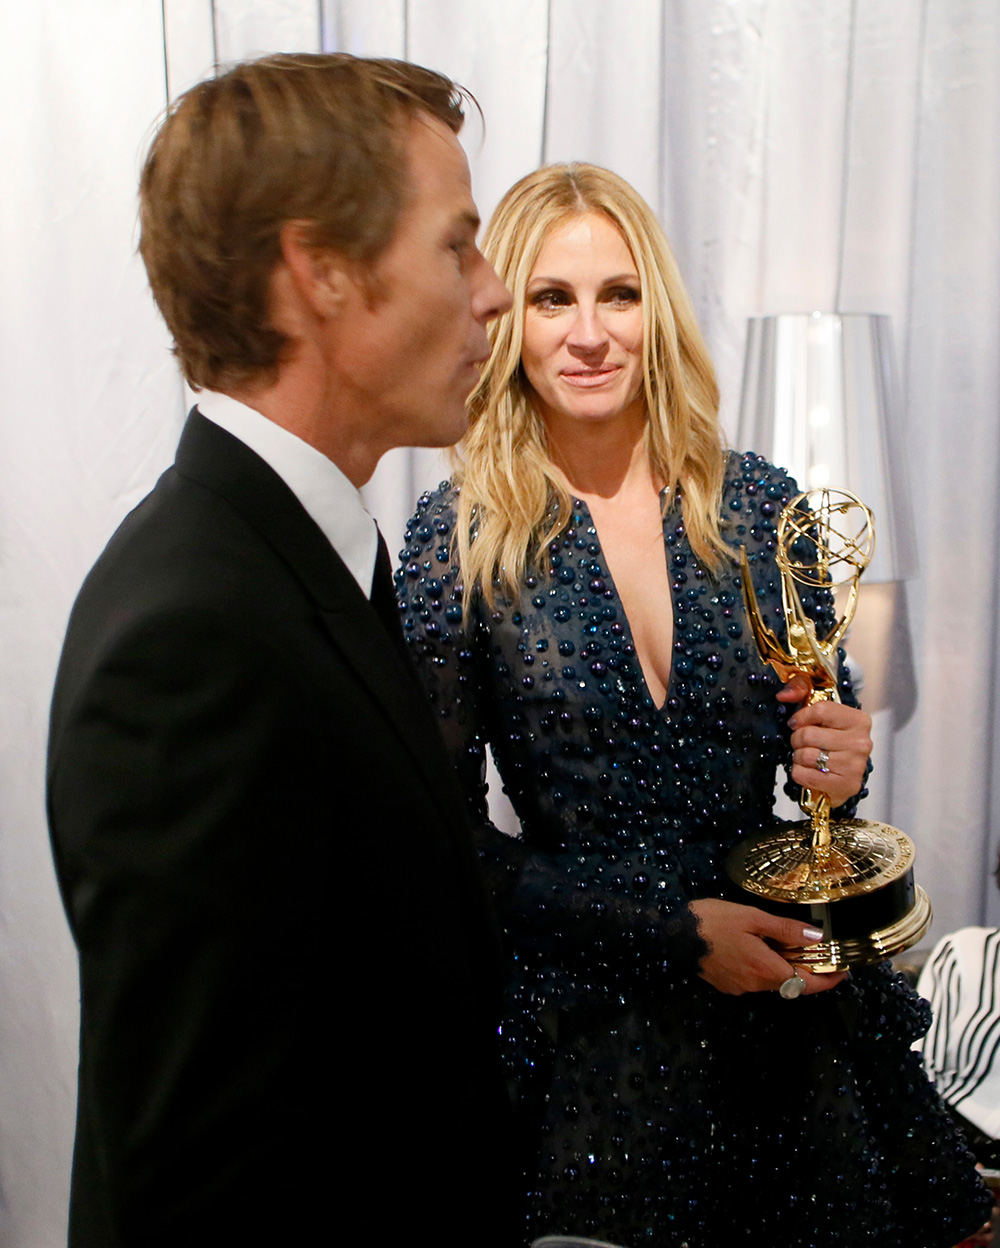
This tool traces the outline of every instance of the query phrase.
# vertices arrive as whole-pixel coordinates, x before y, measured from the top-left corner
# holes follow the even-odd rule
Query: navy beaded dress
[[[544,571],[526,576],[520,600],[490,609],[478,599],[463,629],[461,578],[452,560],[455,491],[446,485],[420,499],[397,576],[404,629],[470,805],[485,866],[512,956],[512,980],[502,1034],[519,1110],[530,1215],[526,1238],[558,1232],[597,1236],[631,1248],[740,1243],[796,1248],[870,1244],[945,1248],[987,1220],[989,1202],[910,1045],[928,1026],[927,1006],[885,965],[861,972],[835,990],[789,1003],[775,993],[725,996],[696,976],[704,949],[687,901],[731,894],[720,865],[730,846],[772,821],[774,770],[789,759],[787,709],[775,700],[779,679],[758,658],[744,613],[737,564],[713,580],[699,565],[686,539],[678,499],[665,511],[664,536],[674,609],[674,652],[666,702],[657,709],[648,692],[588,508],[575,500],[571,524],[546,550]],[[730,456],[725,484],[723,537],[746,546],[764,617],[783,632],[779,578],[774,561],[776,517],[795,489],[789,478],[754,455]],[[523,830],[519,839],[500,834],[488,821],[483,772],[488,741]],[[822,633],[833,607],[824,593],[812,606]]]

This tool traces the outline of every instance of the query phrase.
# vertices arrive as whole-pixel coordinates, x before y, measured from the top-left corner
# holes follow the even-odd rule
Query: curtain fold
[[[996,225],[1000,191],[1000,9],[974,0],[928,0],[921,78],[919,146],[916,161],[908,321],[904,328],[906,405],[922,575],[906,586],[919,689],[916,713],[898,736],[895,818],[916,831],[923,871],[939,917],[938,933],[979,917],[984,878],[995,864],[997,824],[991,818],[992,713],[998,682],[997,584],[1000,457],[1000,240]],[[995,888],[985,891],[989,914],[1000,917]]]
[[[485,130],[473,113],[463,136],[483,217],[511,182],[544,160],[583,159],[607,165],[630,178],[658,212],[674,247],[719,372],[726,433],[734,441],[747,316],[806,309],[887,313],[893,317],[919,544],[920,576],[868,595],[866,628],[879,671],[871,686],[879,721],[878,779],[869,814],[903,826],[918,842],[918,875],[936,903],[936,935],[967,922],[1000,921],[1000,897],[990,877],[1000,822],[1000,514],[1000,9],[993,0],[508,0],[119,0],[42,0],[0,8],[0,96],[10,123],[0,134],[7,184],[0,202],[0,387],[0,692],[0,1064],[0,1215],[8,1248],[54,1248],[64,1240],[75,1075],[76,969],[49,863],[42,793],[47,704],[67,612],[83,575],[114,527],[170,461],[187,402],[135,251],[135,184],[145,140],[168,99],[231,59],[283,49],[407,57],[446,72],[473,91],[485,113]],[[448,471],[440,453],[400,450],[388,455],[365,492],[394,552],[417,494]]]
[[[117,523],[148,489],[177,444],[180,389],[165,330],[151,305],[135,242],[135,190],[141,147],[166,98],[161,5],[122,0],[105,6],[99,23],[91,5],[0,5],[0,159],[6,175],[0,214],[0,645],[0,1064],[0,1234],[6,1248],[53,1248],[64,1243],[75,1095],[77,1004],[77,965],[53,877],[44,810],[44,775],[48,708],[54,672],[71,603],[83,577]]]

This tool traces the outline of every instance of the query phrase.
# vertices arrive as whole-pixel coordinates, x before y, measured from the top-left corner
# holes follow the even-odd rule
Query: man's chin
[[[464,401],[456,403],[453,399],[444,410],[438,409],[433,412],[415,413],[397,418],[388,434],[388,447],[418,447],[430,449],[442,449],[452,446],[464,436],[468,429],[468,417]]]
[[[435,428],[428,430],[426,439],[421,441],[421,445],[428,448],[445,448],[455,445],[464,436],[468,429],[468,417],[464,405],[460,412],[456,414],[454,419],[448,422],[442,421],[436,422]]]

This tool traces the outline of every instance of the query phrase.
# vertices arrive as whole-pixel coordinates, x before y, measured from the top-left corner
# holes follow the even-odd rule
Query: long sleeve
[[[229,1191],[238,1206],[249,1185],[282,1174],[279,1159],[301,1152],[294,1086],[273,1045],[265,1015],[304,997],[311,958],[300,955],[318,942],[319,862],[303,882],[300,854],[319,842],[320,820],[304,800],[304,768],[274,726],[293,719],[295,690],[279,677],[271,647],[225,617],[188,609],[124,625],[78,688],[62,688],[51,752],[50,810],[66,906],[80,950],[83,1006],[80,1094],[89,1109],[77,1156],[98,1159],[100,1177],[78,1171],[74,1200],[89,1209],[89,1182],[96,1184],[122,1243],[158,1244],[179,1236],[201,1244]],[[294,889],[298,907],[283,905]]]
[[[511,688],[509,666],[494,641],[491,614],[481,602],[474,603],[468,624],[463,624],[463,590],[459,571],[452,560],[453,492],[448,490],[422,498],[408,528],[397,585],[403,611],[404,633],[436,714],[475,826],[478,851],[509,939],[518,950],[554,955],[564,963],[585,965],[590,975],[606,965],[608,984],[617,983],[625,968],[640,979],[693,973],[705,949],[687,904],[680,871],[651,845],[620,845],[592,820],[584,835],[562,841],[533,817],[521,785],[519,743],[502,740],[512,734],[500,701],[518,697]],[[508,745],[505,782],[527,831],[514,839],[498,831],[488,818],[485,778],[486,747],[494,741],[502,758]]]
[[[962,995],[961,974],[952,938],[946,937],[934,948],[921,973],[917,989],[932,1007],[932,1023],[927,1033],[918,1044],[928,1071],[943,1098],[950,1099],[948,1094],[955,1079],[955,1057],[953,1052],[955,1021]]]

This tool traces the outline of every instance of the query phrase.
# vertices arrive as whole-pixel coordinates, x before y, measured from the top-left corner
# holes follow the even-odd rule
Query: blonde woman
[[[765,615],[781,624],[780,590],[773,557],[776,519],[797,487],[759,457],[723,451],[713,371],[670,251],[646,203],[610,171],[577,164],[541,169],[510,189],[489,226],[483,249],[514,295],[514,310],[495,324],[492,355],[474,397],[453,480],[419,502],[398,578],[405,629],[480,832],[480,845],[512,954],[513,978],[503,1035],[518,1094],[532,1233],[589,1232],[623,1245],[916,1243],[947,1246],[985,1219],[977,1180],[908,1047],[927,1021],[916,998],[882,968],[846,977],[803,975],[803,999],[789,1002],[778,991],[793,973],[781,950],[820,934],[732,899],[720,865],[728,848],[772,819],[774,768],[791,757],[790,779],[847,804],[861,791],[870,751],[869,724],[844,683],[844,703],[794,709],[804,694],[799,681],[783,688],[756,655],[744,615],[734,549],[746,545]],[[519,839],[505,838],[488,824],[482,771],[488,741],[522,826]],[[813,605],[821,628],[832,607],[821,595]]]

